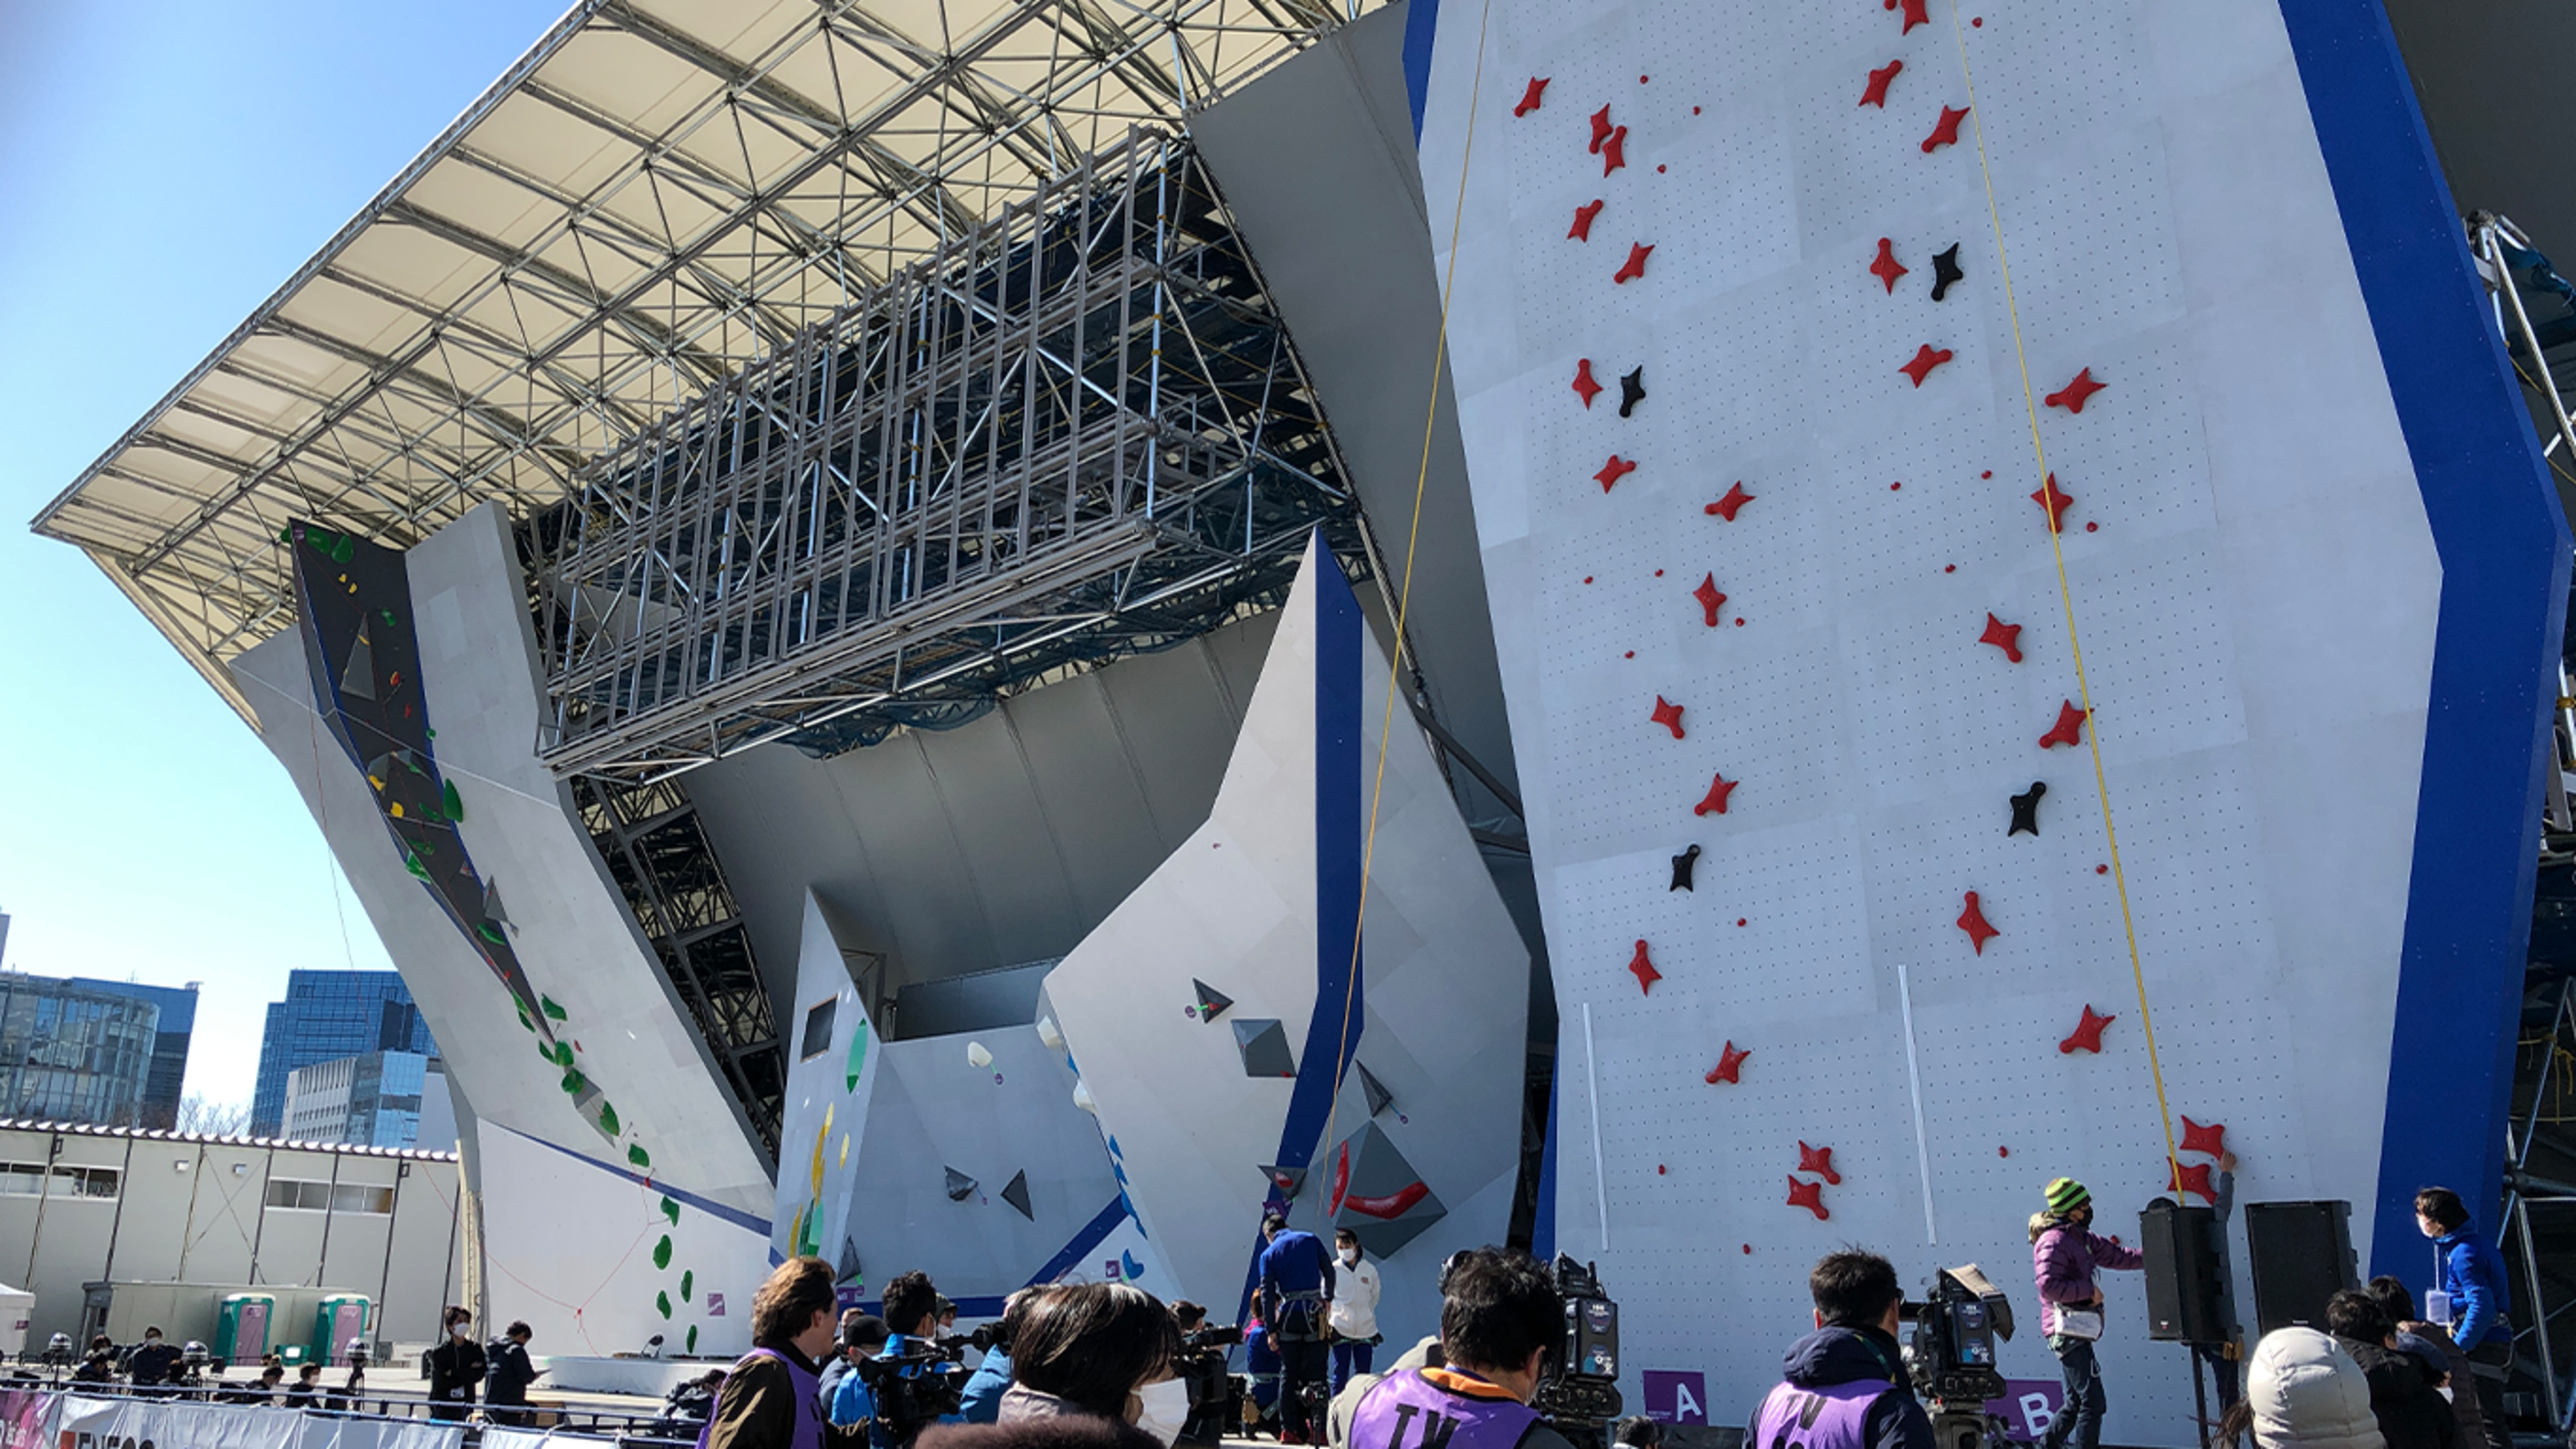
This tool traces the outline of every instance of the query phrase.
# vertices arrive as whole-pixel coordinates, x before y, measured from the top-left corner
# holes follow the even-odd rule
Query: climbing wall
[[[1808,1314],[1803,1275],[1819,1254],[1853,1241],[1889,1253],[1911,1286],[1940,1264],[1984,1263],[2035,1323],[2024,1222],[2055,1175],[2089,1182],[2114,1233],[2172,1176],[2201,1194],[2222,1144],[2243,1155],[2240,1199],[2349,1198],[2366,1242],[2379,1178],[2444,568],[2283,15],[2263,5],[1987,0],[1449,4],[1415,20],[1423,166],[1476,511],[1562,1019],[1554,1235],[1623,1301],[1632,1405],[1645,1373],[1702,1377],[1705,1414],[1740,1424]],[[2146,1342],[2141,1288],[2110,1282],[2111,1442],[2185,1442],[2191,1388],[2182,1351]],[[2509,847],[2528,812],[2528,729],[2518,794],[2486,795]],[[2031,1330],[2006,1350],[2012,1378],[2055,1376]],[[2519,977],[2518,955],[2493,952],[2476,969]]]
[[[1381,1268],[1383,1334],[1400,1344],[1437,1329],[1437,1267],[1451,1251],[1503,1239],[1518,1165],[1529,958],[1418,728],[1388,710],[1388,671],[1337,561],[1314,541],[1273,638],[1209,819],[1047,976],[1037,1036],[1058,1051],[1063,1091],[1096,1118],[1138,1222],[1171,1266],[1171,1288],[1229,1323],[1242,1306],[1263,1207],[1322,1237],[1349,1226]]]

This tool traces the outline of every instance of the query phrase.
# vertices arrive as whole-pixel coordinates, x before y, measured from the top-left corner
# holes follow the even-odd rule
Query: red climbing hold
[[[2092,379],[2088,366],[2080,371],[2063,389],[2047,394],[2044,399],[2045,405],[2063,408],[2073,414],[2081,414],[2087,401],[2106,386]]]
[[[1921,150],[1927,155],[1943,145],[1956,144],[1959,140],[1960,122],[1969,114],[1967,110],[1950,108],[1945,105],[1942,110],[1939,122],[1921,144]]]
[[[2018,638],[2022,626],[2005,624],[1989,612],[1985,629],[1978,642],[1995,646],[2003,650],[2010,661],[2016,663],[2023,662],[2023,656],[2018,646]]]
[[[1623,125],[1615,129],[1599,148],[1599,153],[1603,159],[1605,177],[1626,165],[1624,157],[1624,144],[1628,129]]]
[[[1576,209],[1573,222],[1567,234],[1569,239],[1588,242],[1590,230],[1594,221],[1604,206],[1604,200],[1597,199]]]
[[[1606,104],[1590,117],[1591,135],[1588,150],[1594,154],[1599,154],[1604,143],[1614,132],[1610,117],[1610,106]]]
[[[1635,463],[1612,454],[1603,467],[1593,475],[1606,495],[1618,481],[1637,467]]]
[[[1588,411],[1596,396],[1606,389],[1593,378],[1589,358],[1579,359],[1577,373],[1571,387],[1581,396],[1584,406]]]
[[[1787,1205],[1808,1208],[1819,1221],[1829,1220],[1830,1214],[1822,1202],[1822,1184],[1805,1182],[1789,1177]]]
[[[1651,961],[1647,941],[1640,939],[1635,942],[1632,959],[1627,968],[1639,981],[1642,994],[1650,994],[1652,984],[1663,977]]]
[[[1883,237],[1879,239],[1877,257],[1867,269],[1882,281],[1887,292],[1891,294],[1898,279],[1910,270],[1897,262],[1892,254],[1891,238]]]
[[[1865,106],[1874,105],[1884,109],[1889,83],[1904,69],[1902,60],[1892,60],[1885,67],[1871,70],[1869,74],[1869,80],[1859,104]]]
[[[2097,1014],[2089,1003],[2084,1006],[2081,1019],[2075,1031],[2059,1043],[2060,1053],[2069,1054],[2081,1050],[2098,1054],[2101,1050],[2102,1032],[2116,1017]]]
[[[1914,358],[1899,370],[1911,378],[1914,386],[1919,389],[1931,371],[1953,359],[1954,353],[1947,349],[1935,349],[1928,344],[1921,344]]]
[[[2199,1152],[2215,1158],[2225,1155],[2224,1136],[2226,1129],[2224,1124],[2203,1124],[2195,1122],[2186,1115],[2181,1118],[2184,1129],[2180,1150],[2186,1152]]]
[[[2168,1190],[2179,1196],[2186,1194],[2196,1194],[2214,1204],[2216,1197],[2211,1164],[2201,1163],[2186,1165],[2172,1162],[2169,1177]]]
[[[1832,1151],[1830,1147],[1812,1147],[1802,1139],[1799,1143],[1800,1162],[1797,1171],[1819,1175],[1829,1184],[1840,1185],[1842,1180],[1832,1161]]]
[[[1732,790],[1742,782],[1726,780],[1721,773],[1714,776],[1712,785],[1702,799],[1693,809],[1694,816],[1704,816],[1711,813],[1728,814],[1728,803]]]
[[[1528,82],[1523,96],[1515,107],[1513,113],[1517,118],[1541,107],[1543,94],[1551,78],[1532,77]]]
[[[1705,1075],[1704,1082],[1712,1085],[1722,1082],[1740,1085],[1740,1068],[1750,1054],[1748,1050],[1740,1050],[1729,1039],[1723,1046],[1720,1062]]]
[[[1704,621],[1707,627],[1717,627],[1719,620],[1719,611],[1728,597],[1715,586],[1712,571],[1693,591],[1693,596],[1702,606],[1704,613]]]
[[[2062,745],[2072,747],[2082,743],[2082,728],[2086,720],[2086,712],[2077,708],[2071,701],[2062,701],[2060,714],[2052,728],[2039,739],[2040,748],[2049,748]]]
[[[1740,480],[1732,485],[1728,493],[1720,500],[1705,506],[1704,511],[1708,515],[1718,516],[1730,522],[1734,521],[1742,506],[1756,497],[1745,490]]]
[[[2027,495],[2048,513],[2050,529],[2054,533],[2062,531],[2062,515],[2073,503],[2072,497],[2058,486],[2052,472],[2045,476],[2043,488]]]
[[[1964,908],[1955,925],[1970,935],[1976,954],[1982,956],[1982,948],[1986,941],[2001,933],[1983,917],[1978,892],[1968,890],[1964,897]]]
[[[1684,707],[1667,701],[1659,693],[1650,717],[1653,723],[1666,727],[1674,739],[1679,740],[1685,737],[1681,721]]]
[[[1645,273],[1645,265],[1648,257],[1655,248],[1652,244],[1632,244],[1631,251],[1626,261],[1614,275],[1614,284],[1622,284],[1631,279],[1641,278]]]
[[[1916,24],[1929,24],[1927,0],[1902,0],[1903,10],[1903,27],[1900,34],[1909,33]]]

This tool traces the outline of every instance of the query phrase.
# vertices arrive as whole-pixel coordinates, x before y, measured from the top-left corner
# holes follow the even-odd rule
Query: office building
[[[430,1147],[442,1151],[454,1141],[454,1121],[443,1064],[436,1059],[408,1051],[376,1051],[298,1068],[288,1074],[281,1136],[290,1141],[408,1148],[423,1140],[422,1128],[428,1126]]]
[[[196,982],[175,988],[75,977],[70,983],[87,989],[148,1000],[159,1008],[158,1023],[144,1089],[140,1127],[167,1131],[176,1127],[192,1039],[193,1016],[200,987]]]
[[[146,1125],[146,1108],[161,1011],[154,1001],[108,984],[0,972],[0,1115],[123,1127]]]
[[[380,1051],[436,1056],[437,1048],[407,986],[398,971],[291,971],[285,1000],[268,1005],[249,1125],[253,1135],[279,1136],[283,1124],[289,1074],[300,1068]]]

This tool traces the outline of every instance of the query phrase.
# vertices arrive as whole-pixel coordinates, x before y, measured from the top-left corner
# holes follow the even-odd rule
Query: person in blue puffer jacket
[[[2436,1243],[2438,1272],[2436,1288],[2449,1295],[2451,1336],[2470,1359],[2472,1382],[2483,1422],[2480,1426],[2489,1449],[2512,1449],[2502,1396],[2513,1356],[2508,1279],[2501,1253],[2479,1235],[2460,1197],[2451,1189],[2430,1186],[2418,1192],[2414,1205],[2419,1229]]]

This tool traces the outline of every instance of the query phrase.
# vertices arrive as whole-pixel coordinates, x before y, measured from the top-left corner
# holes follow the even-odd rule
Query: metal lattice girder
[[[279,534],[294,517],[406,548],[482,502],[499,499],[521,516],[565,497],[584,462],[975,229],[1140,123],[1173,127],[1356,11],[1319,0],[585,0],[36,519],[37,532],[79,545],[238,709],[227,662],[288,625],[294,608]]]
[[[1182,141],[1139,133],[714,389],[587,469],[578,499],[537,529],[535,579],[550,712],[539,748],[554,770],[649,779],[782,736],[819,751],[861,743],[898,723],[956,723],[1032,677],[1081,661],[1188,638],[1283,585],[1314,526],[1352,534],[1357,511],[1319,407],[1249,257],[1196,154]]]

